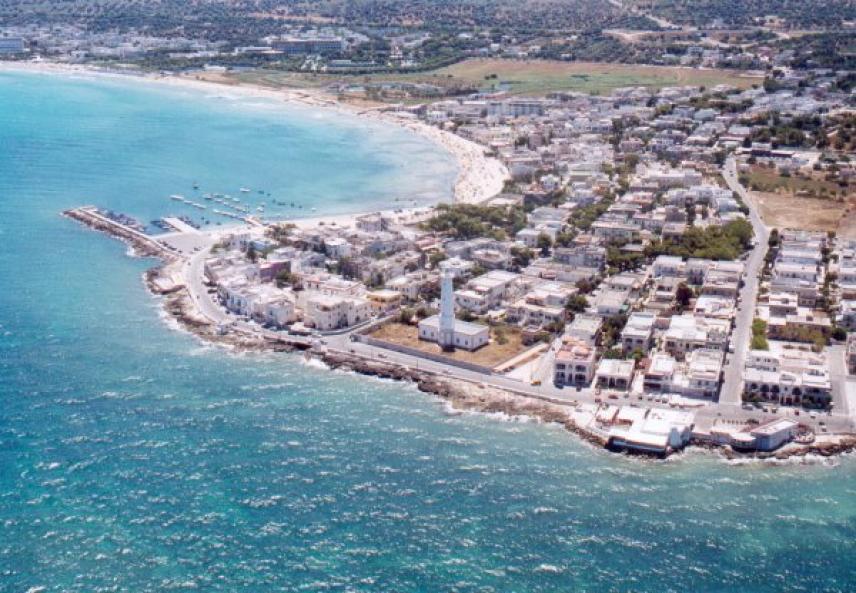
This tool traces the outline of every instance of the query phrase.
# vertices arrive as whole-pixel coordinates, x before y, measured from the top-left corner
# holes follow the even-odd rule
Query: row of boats
[[[218,215],[238,220],[245,220],[252,212],[254,206],[256,213],[263,214],[267,207],[267,203],[263,201],[255,206],[245,202],[239,197],[221,193],[202,193],[201,198],[205,201],[212,202],[222,207],[210,207],[211,212]],[[201,211],[209,210],[209,206],[193,199],[188,198],[181,194],[171,194],[169,199],[186,205]],[[304,209],[303,205],[292,202],[281,201],[271,198],[271,203],[276,206],[287,207],[298,209]],[[240,187],[238,191],[242,194],[251,194],[252,190],[246,187]],[[257,190],[257,193],[263,196],[270,197],[270,193],[263,190]],[[200,188],[198,183],[193,183],[193,189],[197,192]],[[317,208],[313,207],[309,209],[314,212]],[[204,217],[202,221],[209,222]]]
[[[171,200],[180,202],[201,210],[206,210],[207,206],[190,200],[179,194],[174,194],[170,196]]]

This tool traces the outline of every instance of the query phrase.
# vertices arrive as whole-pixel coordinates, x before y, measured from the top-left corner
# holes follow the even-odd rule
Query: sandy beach
[[[403,127],[433,142],[451,154],[458,163],[458,173],[453,192],[455,203],[481,203],[500,192],[509,176],[507,169],[498,159],[486,156],[482,146],[454,134],[429,125],[410,116],[379,108],[362,108],[342,102],[316,90],[270,89],[255,85],[238,83],[230,79],[211,77],[201,80],[189,75],[166,75],[102,69],[89,66],[40,61],[36,62],[0,62],[0,71],[18,71],[87,76],[121,77],[216,93],[227,91],[231,94],[252,98],[260,98],[309,107],[339,110],[343,113]],[[333,217],[322,217],[323,221]]]

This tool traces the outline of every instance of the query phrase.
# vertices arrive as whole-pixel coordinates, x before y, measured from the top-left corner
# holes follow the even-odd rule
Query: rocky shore
[[[781,461],[794,458],[805,458],[813,456],[828,458],[856,451],[856,436],[846,435],[824,435],[813,443],[805,445],[793,442],[786,445],[777,451],[769,452],[741,452],[735,451],[729,447],[723,448],[723,455],[729,459],[751,458],[761,460]]]
[[[605,446],[605,441],[598,436],[578,426],[574,421],[569,407],[517,394],[495,387],[449,378],[432,373],[390,363],[377,361],[339,352],[325,352],[320,355],[321,360],[331,368],[349,371],[376,377],[414,382],[421,391],[433,394],[448,402],[455,410],[494,414],[501,414],[511,417],[524,417],[533,418],[543,422],[559,424],[567,430],[598,446]]]
[[[314,346],[305,339],[284,334],[280,336],[265,335],[252,328],[245,328],[235,324],[223,328],[202,315],[184,286],[174,280],[180,273],[181,259],[142,235],[115,224],[88,209],[72,209],[62,214],[93,229],[116,237],[130,246],[133,255],[141,257],[158,257],[163,262],[145,273],[145,283],[150,293],[163,299],[163,311],[180,327],[207,342],[242,351],[288,352],[306,350],[308,356],[315,356],[330,367],[367,375],[415,383],[421,391],[433,394],[445,400],[456,410],[538,419],[542,422],[555,423],[591,443],[602,447],[608,444],[604,436],[578,424],[574,418],[575,406],[517,393],[491,386],[451,378],[393,363],[367,359],[339,351],[331,351],[320,345]],[[727,459],[752,459],[778,461],[793,458],[830,457],[856,450],[856,436],[819,435],[813,444],[791,443],[774,452],[739,452],[727,446],[690,444],[719,451]]]
[[[182,328],[205,341],[241,351],[270,352],[291,352],[299,349],[297,345],[284,340],[271,340],[257,334],[251,334],[233,330],[223,331],[207,319],[199,315],[187,292],[183,287],[176,290],[164,290],[158,280],[167,275],[167,266],[162,265],[149,269],[144,276],[145,284],[151,294],[161,297],[164,312]]]

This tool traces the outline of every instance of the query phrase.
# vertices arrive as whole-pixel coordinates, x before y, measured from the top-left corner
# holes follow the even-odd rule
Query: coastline
[[[414,384],[420,391],[431,394],[446,402],[455,411],[526,418],[545,423],[555,424],[584,441],[603,450],[608,444],[603,435],[577,422],[576,413],[585,411],[572,402],[559,402],[546,397],[522,393],[480,382],[447,376],[431,371],[349,352],[329,349],[320,342],[283,334],[274,337],[235,326],[226,332],[203,314],[184,284],[176,282],[176,278],[183,278],[183,259],[153,250],[132,234],[117,233],[113,227],[93,223],[68,211],[63,215],[93,229],[120,240],[129,246],[131,257],[155,257],[161,262],[144,273],[143,279],[148,292],[160,301],[162,313],[174,324],[174,328],[189,333],[206,344],[218,346],[233,352],[300,352],[308,360],[318,360],[330,369]],[[856,451],[856,434],[825,434],[809,444],[789,443],[773,452],[739,451],[727,445],[692,442],[676,454],[680,456],[699,451],[714,452],[729,462],[750,461],[777,463],[789,460],[808,463]],[[652,458],[645,454],[631,454],[632,457]]]
[[[244,352],[303,352],[304,358],[321,361],[328,369],[414,384],[419,391],[430,394],[447,403],[453,411],[495,415],[511,418],[524,418],[547,424],[555,424],[583,441],[601,449],[606,449],[607,440],[601,435],[579,424],[575,417],[577,407],[510,391],[497,386],[449,377],[430,371],[407,366],[316,346],[304,347],[286,341],[278,342],[266,339],[262,336],[239,333],[220,334],[212,324],[199,315],[191,299],[185,290],[169,293],[159,292],[156,281],[161,274],[169,275],[168,266],[158,266],[146,272],[146,285],[151,295],[164,297],[164,312],[172,318],[179,327],[206,343]],[[675,453],[679,456],[700,451],[711,451],[730,461],[742,460],[774,463],[789,460],[811,463],[813,458],[823,459],[856,452],[856,435],[818,435],[818,439],[812,444],[789,443],[780,449],[772,452],[743,452],[724,445],[690,443],[684,450]],[[650,454],[629,454],[633,457],[651,458]]]
[[[455,159],[458,170],[451,197],[455,203],[470,204],[481,203],[501,192],[509,175],[505,166],[497,159],[486,156],[483,147],[457,135],[414,119],[406,118],[382,107],[362,108],[338,101],[317,91],[311,90],[272,89],[257,85],[228,81],[219,82],[209,79],[203,80],[184,75],[152,74],[54,62],[18,62],[0,61],[0,72],[16,72],[104,77],[132,81],[140,81],[197,91],[220,92],[227,90],[247,98],[272,100],[282,104],[338,111],[343,114],[382,124],[390,124],[405,129],[430,141],[447,152]],[[360,211],[346,216],[350,218],[366,212]]]
[[[332,368],[368,375],[413,382],[423,391],[431,393],[449,402],[453,408],[464,411],[529,417],[545,422],[556,423],[587,441],[602,446],[606,444],[600,434],[578,424],[574,418],[575,405],[568,402],[557,402],[537,396],[466,380],[452,379],[433,372],[415,370],[400,364],[379,361],[341,351],[331,351],[317,345],[296,342],[288,335],[273,339],[259,331],[248,331],[244,328],[233,327],[224,333],[214,320],[206,318],[188,290],[175,282],[176,278],[188,279],[182,268],[182,259],[149,250],[134,237],[115,233],[109,227],[103,228],[90,224],[93,228],[119,238],[132,246],[135,255],[161,258],[164,262],[146,274],[146,285],[151,294],[162,296],[163,311],[182,328],[207,342],[242,351],[287,351],[302,350]],[[827,456],[856,450],[856,437],[836,435],[820,435],[819,442],[808,445],[793,445],[771,453],[746,453],[734,451],[730,448],[711,445],[691,445],[692,449],[701,448],[721,451],[728,459],[784,459],[809,455]],[[327,223],[350,224],[357,214],[321,216],[294,221],[307,226],[323,221]]]

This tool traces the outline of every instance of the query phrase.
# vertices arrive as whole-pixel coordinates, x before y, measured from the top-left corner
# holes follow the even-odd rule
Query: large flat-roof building
[[[342,39],[335,37],[309,37],[305,38],[295,37],[289,37],[282,39],[273,41],[272,48],[277,51],[280,51],[287,55],[321,54],[325,55],[341,53],[345,47]]]
[[[824,353],[814,353],[808,345],[770,341],[770,350],[750,350],[747,355],[744,373],[744,398],[755,398],[787,405],[801,405],[807,403],[822,406],[827,406],[831,398],[832,389],[827,358]]]

